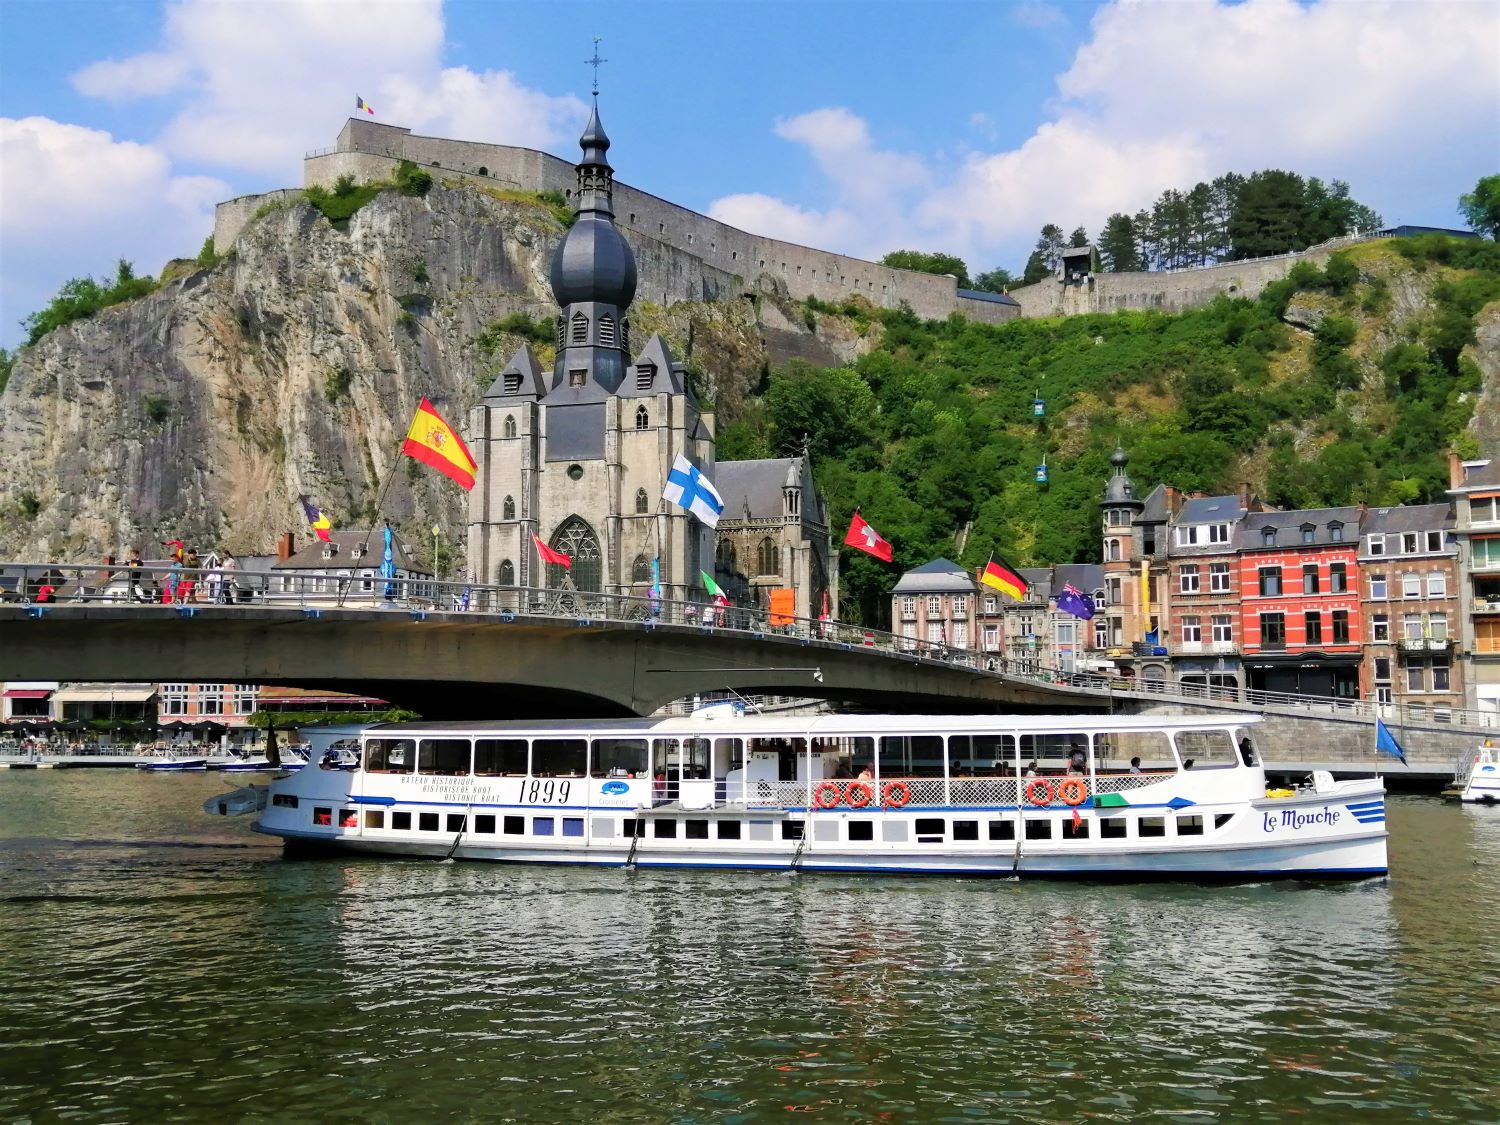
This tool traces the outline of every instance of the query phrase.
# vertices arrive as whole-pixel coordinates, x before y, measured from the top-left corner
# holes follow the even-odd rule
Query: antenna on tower
[[[609,60],[599,57],[598,45],[602,42],[602,37],[596,36],[592,39],[594,43],[594,53],[592,58],[584,61],[587,65],[591,65],[594,69],[594,74],[592,86],[592,95],[597,100],[599,91],[598,80],[599,67]]]

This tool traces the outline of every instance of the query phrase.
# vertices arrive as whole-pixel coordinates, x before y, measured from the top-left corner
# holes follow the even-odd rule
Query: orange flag
[[[466,490],[474,488],[477,465],[462,439],[435,410],[424,395],[415,414],[402,448],[402,452],[448,476]]]

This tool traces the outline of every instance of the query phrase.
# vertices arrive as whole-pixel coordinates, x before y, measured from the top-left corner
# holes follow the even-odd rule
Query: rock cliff
[[[523,336],[490,327],[515,312],[549,326],[556,310],[546,278],[550,255],[563,229],[551,207],[466,187],[435,186],[424,198],[384,191],[339,228],[301,199],[271,201],[215,266],[176,277],[151,295],[57,330],[22,352],[0,402],[0,557],[87,559],[138,544],[148,554],[167,537],[250,552],[268,552],[281,529],[303,530],[295,497],[305,491],[346,528],[368,522],[386,475],[397,473],[383,510],[403,526],[425,529],[437,523],[455,543],[462,540],[465,496],[448,481],[396,455],[410,414],[424,393],[458,427]],[[706,392],[730,405],[788,353],[845,359],[862,345],[831,328],[827,343],[816,338],[781,292],[745,293],[743,282],[663,243],[640,240],[635,247],[641,278],[636,340],[661,330]]]

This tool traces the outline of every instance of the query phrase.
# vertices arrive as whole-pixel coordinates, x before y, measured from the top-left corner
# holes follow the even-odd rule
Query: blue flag
[[[1059,611],[1065,612],[1083,620],[1090,620],[1095,614],[1095,607],[1092,599],[1082,593],[1078,588],[1071,584],[1065,584],[1056,599],[1056,606]]]
[[[1403,749],[1394,736],[1381,720],[1377,717],[1376,728],[1376,744],[1377,750],[1397,758],[1404,766],[1408,763]]]

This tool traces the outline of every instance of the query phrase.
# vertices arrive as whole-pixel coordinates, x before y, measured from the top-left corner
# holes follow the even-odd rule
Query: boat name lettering
[[[1338,810],[1325,805],[1321,810],[1310,812],[1288,809],[1266,812],[1263,817],[1263,831],[1270,833],[1280,829],[1298,829],[1320,825],[1331,825],[1337,823],[1340,815]]]

